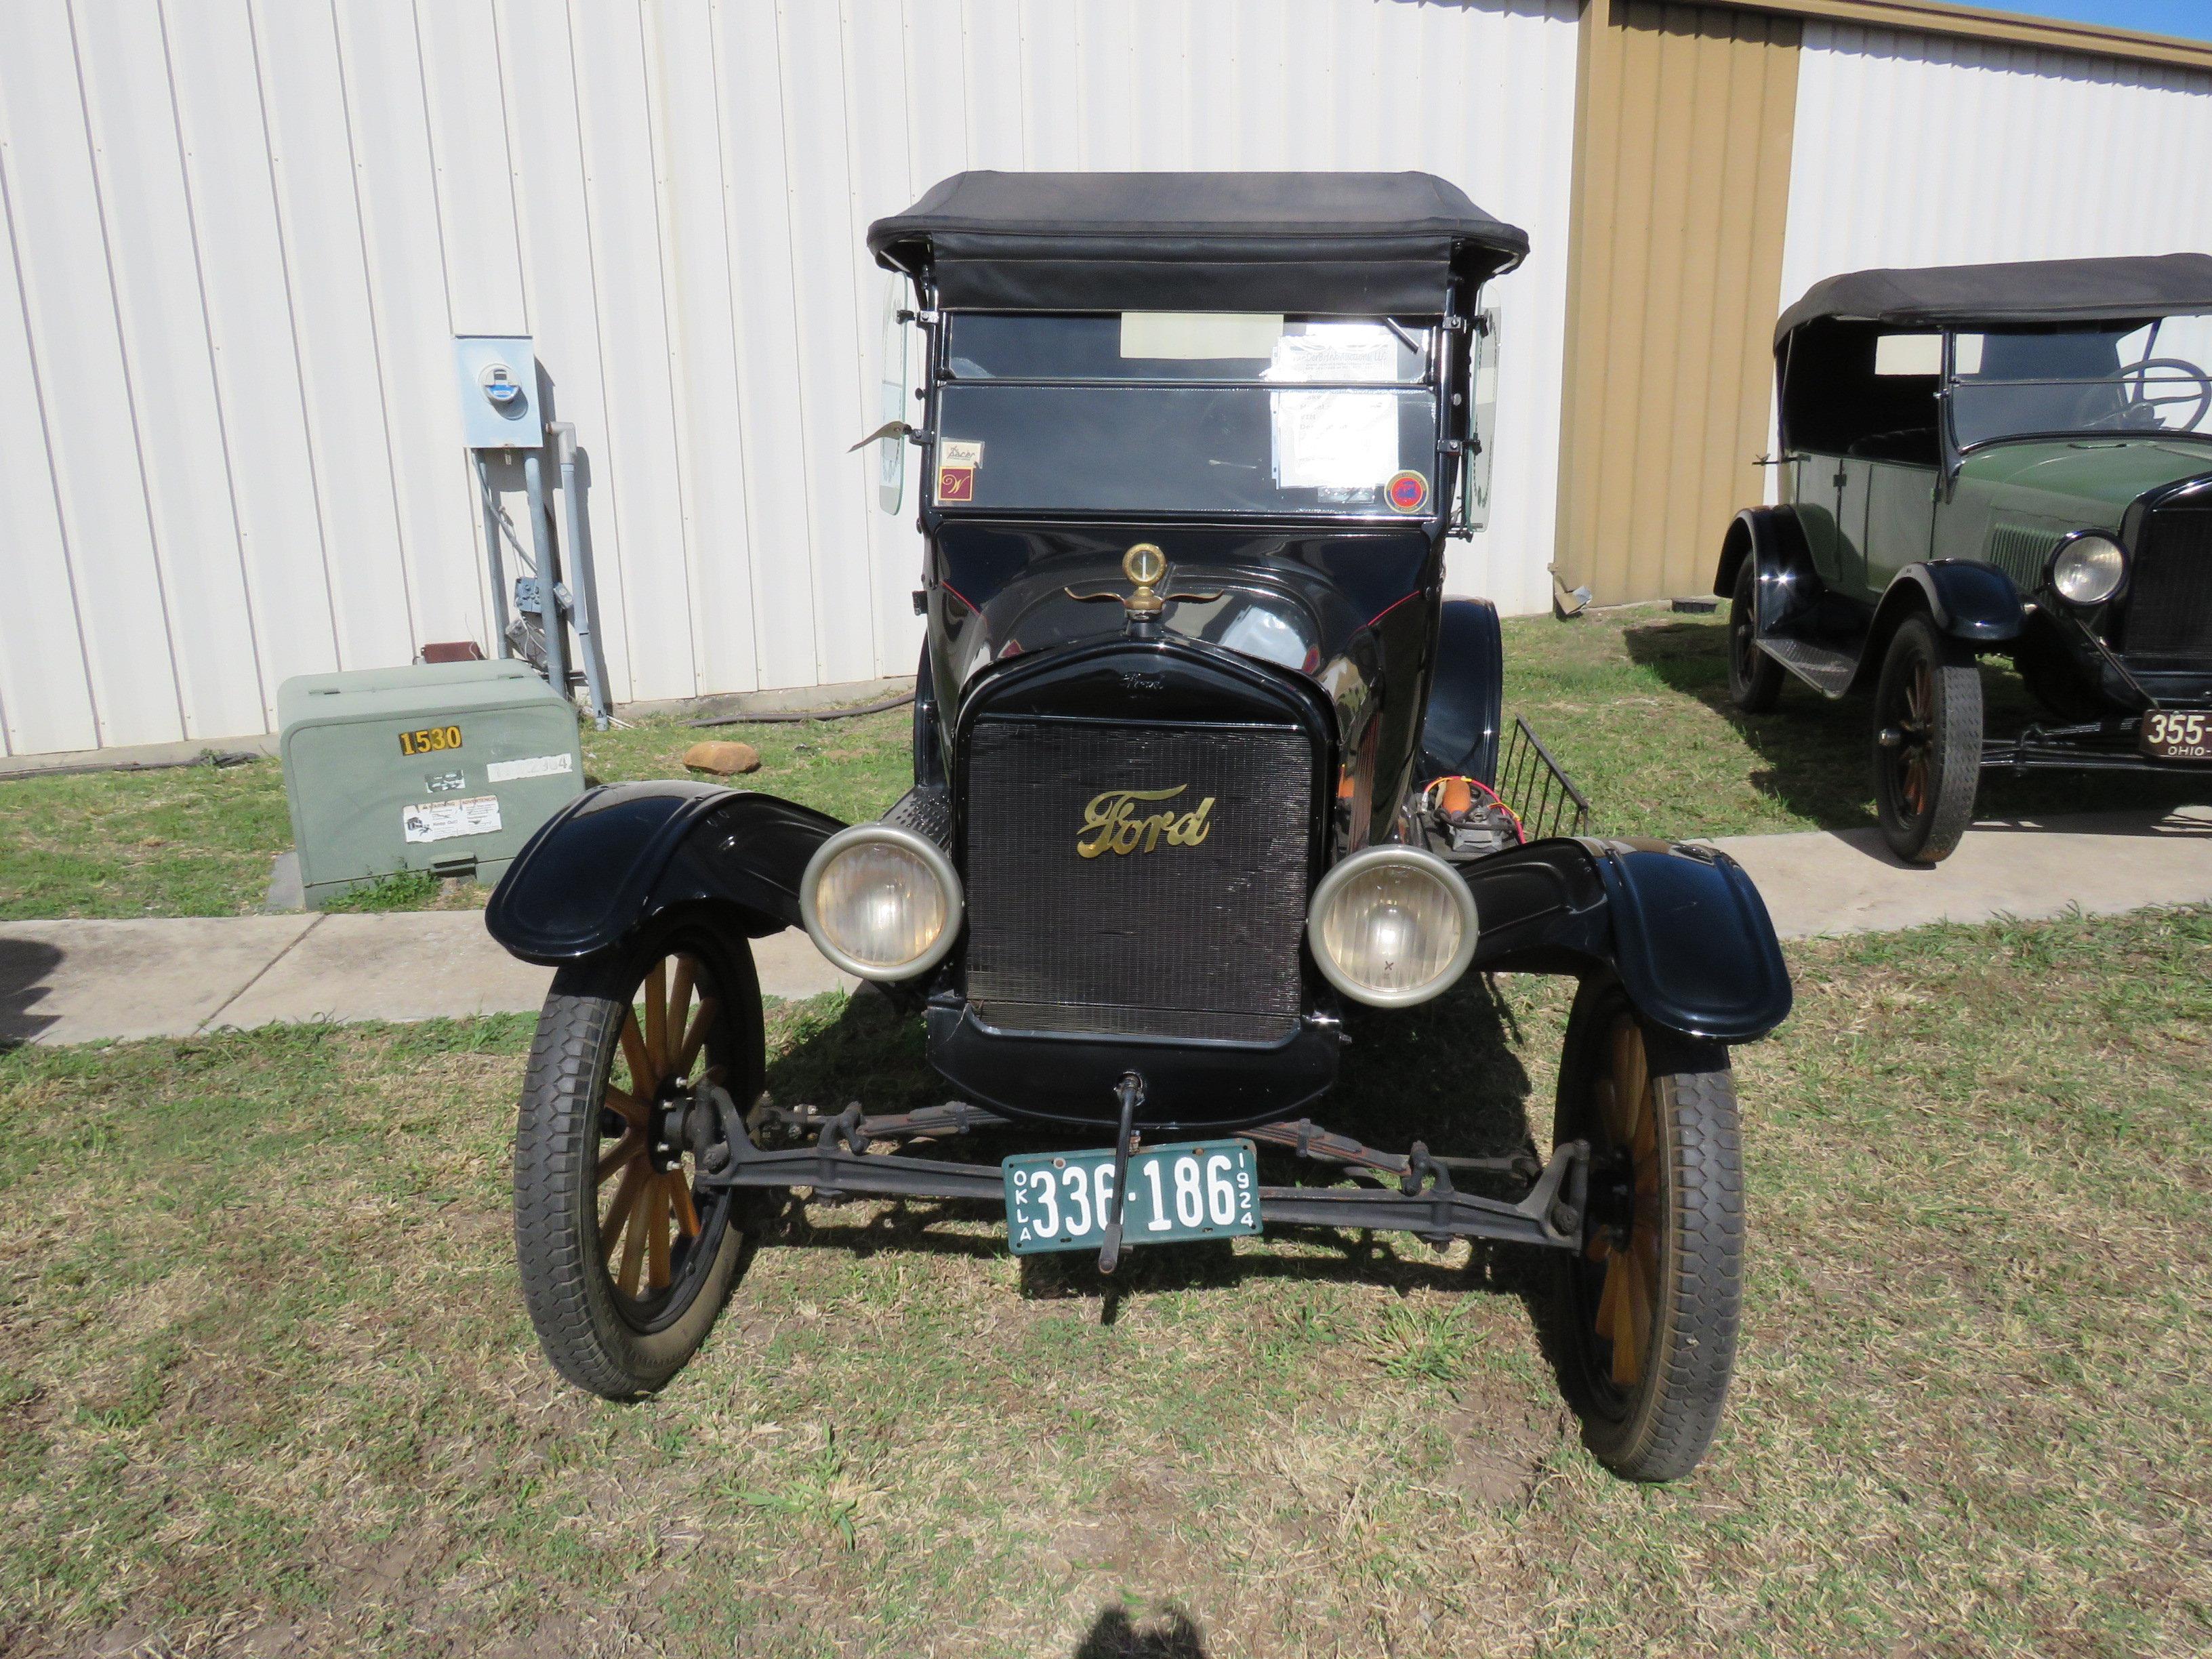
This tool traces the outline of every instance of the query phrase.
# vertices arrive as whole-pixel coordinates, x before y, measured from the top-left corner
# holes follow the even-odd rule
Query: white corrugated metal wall
[[[0,64],[0,187],[11,257],[0,264],[0,732],[11,755],[252,733],[268,728],[279,682],[299,672],[405,663],[423,641],[489,635],[471,474],[461,444],[448,342],[453,332],[534,333],[558,417],[575,422],[586,457],[604,635],[618,701],[837,683],[912,672],[918,546],[910,520],[877,510],[876,458],[846,447],[879,422],[884,281],[860,247],[865,225],[958,168],[1426,167],[1530,230],[1537,252],[1493,290],[1504,322],[1493,528],[1453,555],[1452,585],[1526,611],[1547,601],[1575,72],[1573,0],[57,0],[9,8]]]
[[[1803,33],[1781,299],[1786,307],[1823,276],[1872,267],[2212,249],[2212,76],[2174,68],[1922,34],[1812,23]]]

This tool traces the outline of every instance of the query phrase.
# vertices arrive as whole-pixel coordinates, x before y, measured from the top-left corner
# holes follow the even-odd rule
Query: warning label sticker
[[[407,843],[432,842],[452,838],[495,833],[502,828],[498,797],[488,795],[411,805],[403,807],[403,834]]]
[[[486,767],[487,781],[495,784],[510,781],[569,774],[574,770],[574,757],[567,752],[514,760],[492,762]]]

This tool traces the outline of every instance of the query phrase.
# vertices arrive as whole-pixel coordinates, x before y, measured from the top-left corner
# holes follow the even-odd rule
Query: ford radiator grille
[[[2147,517],[2130,574],[2122,646],[2130,665],[2155,670],[2212,667],[2212,509],[2153,510]]]
[[[1004,1030],[1272,1042],[1291,1034],[1300,1014],[1299,942],[1307,903],[1314,758],[1308,738],[1291,726],[1151,724],[1061,718],[985,718],[975,726],[967,766],[968,997],[983,1024]]]

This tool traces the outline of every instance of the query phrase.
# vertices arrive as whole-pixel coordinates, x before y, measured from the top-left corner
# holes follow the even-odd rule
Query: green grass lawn
[[[1575,619],[1523,618],[1505,623],[1507,710],[1524,714],[1593,804],[1597,830],[1675,838],[1869,825],[1875,822],[1866,758],[1866,699],[1830,703],[1793,683],[1777,712],[1744,717],[1728,704],[1723,621],[1644,607]],[[232,769],[0,781],[0,919],[240,914],[259,908],[273,859],[290,844],[281,774],[273,760]],[[704,733],[662,720],[584,738],[587,774],[605,781],[683,776],[682,752],[702,736],[732,737],[755,744],[765,764],[741,783],[851,819],[885,810],[909,781],[908,712],[902,710],[836,723],[731,727]],[[2109,775],[2047,774],[1985,782],[1980,808],[1989,815],[2042,814],[2205,799],[2207,786]],[[480,889],[446,894],[423,878],[398,881],[350,900],[349,908],[416,908],[482,902]],[[1992,665],[1984,672],[1994,733],[2007,734],[2035,716],[2014,673]]]
[[[1078,1257],[1013,1260],[988,1215],[925,1206],[810,1206],[765,1243],[702,1358],[657,1401],[617,1408],[559,1384],[536,1352],[515,1282],[506,1194],[509,1134],[528,1022],[301,1029],[0,1058],[0,1653],[75,1653],[1210,1656],[1555,1654],[2176,1654],[2212,1649],[2212,911],[1865,937],[1797,948],[1798,1012],[1773,1041],[1738,1052],[1751,1223],[1743,1354],[1729,1413],[1705,1469],[1669,1489],[1628,1487],[1594,1464],[1559,1407],[1524,1301],[1540,1267],[1517,1254],[1311,1235],[1138,1251],[1110,1288]],[[1547,1127],[1565,988],[1515,977],[1409,1016],[1359,1021],[1334,1120],[1455,1151]],[[836,997],[774,1013],[771,1092],[785,1102],[929,1098],[915,1030],[842,1017]]]
[[[222,915],[256,912],[266,896],[272,860],[292,845],[281,766],[269,758],[232,768],[0,780],[0,921],[71,916]],[[684,751],[702,738],[732,738],[751,744],[763,755],[763,769],[742,781],[846,818],[872,816],[885,809],[910,780],[908,710],[845,720],[693,730],[669,719],[642,720],[629,729],[582,732],[586,775],[600,781],[684,777]],[[443,890],[432,878],[400,877],[332,908],[416,908],[482,902],[483,890]]]

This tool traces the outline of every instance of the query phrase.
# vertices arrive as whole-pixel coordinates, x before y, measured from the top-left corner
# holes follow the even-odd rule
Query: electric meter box
[[[531,337],[465,335],[454,337],[455,362],[463,417],[465,443],[472,450],[537,449],[545,443],[544,424],[538,412],[538,393],[534,343]]]
[[[575,708],[520,660],[459,663],[295,677],[279,686],[281,756],[301,882],[309,907],[388,876],[411,871],[495,883],[534,830],[585,787]]]

